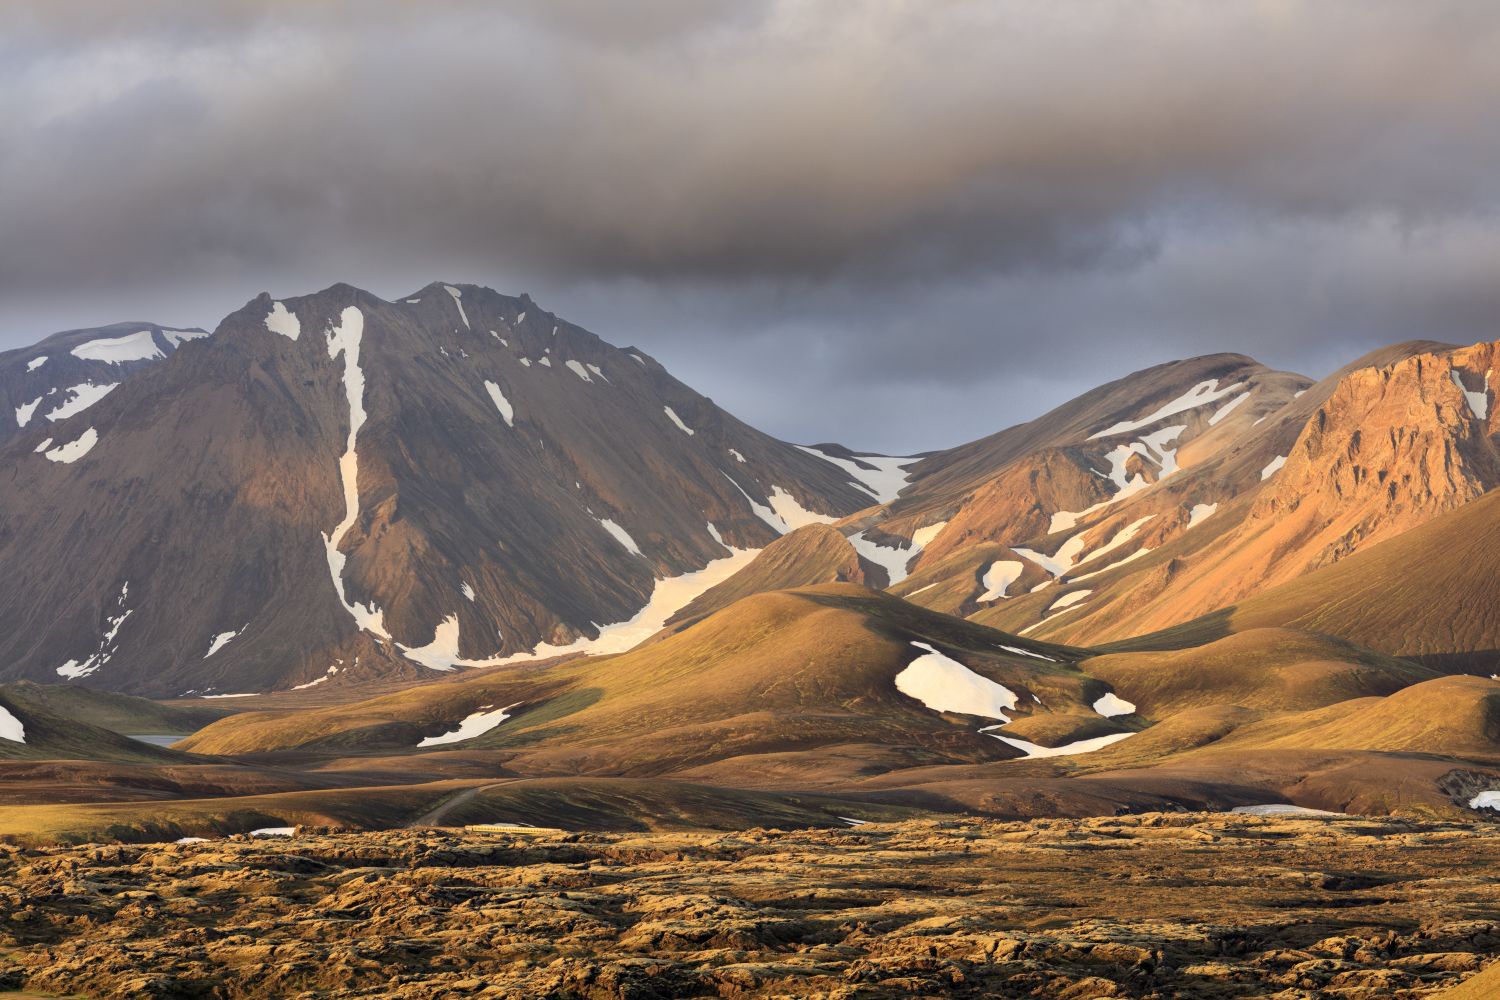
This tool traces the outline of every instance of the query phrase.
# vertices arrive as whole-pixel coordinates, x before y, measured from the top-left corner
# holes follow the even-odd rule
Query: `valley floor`
[[[1275,997],[1381,998],[1486,996],[1500,942],[1500,824],[1191,814],[1021,821],[921,820],[834,830],[707,832],[484,834],[429,829],[216,840],[197,844],[0,848],[0,988],[50,995],[182,997],[545,997],[556,998],[997,996],[1066,998]]]

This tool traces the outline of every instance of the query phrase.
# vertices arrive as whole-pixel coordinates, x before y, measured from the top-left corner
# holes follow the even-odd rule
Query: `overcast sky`
[[[739,0],[320,2],[7,0],[0,16],[0,347],[19,346],[59,329],[131,319],[209,326],[261,290],[288,297],[344,280],[392,298],[440,277],[522,292],[617,344],[638,344],[738,416],[784,438],[898,452],[952,445],[1032,416],[1101,381],[1171,358],[1231,349],[1316,377],[1378,344],[1415,337],[1463,341],[1500,337],[1500,4],[1491,1],[1329,0],[1298,2]]]

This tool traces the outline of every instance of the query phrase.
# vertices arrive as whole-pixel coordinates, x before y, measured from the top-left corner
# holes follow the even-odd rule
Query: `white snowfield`
[[[1162,481],[1177,472],[1176,449],[1166,447],[1186,429],[1186,425],[1171,425],[1144,436],[1139,440],[1114,447],[1104,457],[1110,466],[1108,473],[1094,472],[1102,478],[1108,479],[1116,488],[1116,492],[1109,498],[1078,512],[1061,511],[1053,513],[1049,527],[1049,534],[1073,529],[1081,519],[1148,489],[1152,485],[1140,472],[1130,476],[1127,470],[1131,455],[1138,455],[1158,464],[1157,482]]]
[[[861,468],[856,462],[834,456],[811,447],[798,445],[799,450],[820,458],[840,468],[853,478],[853,485],[869,493],[880,503],[887,503],[895,499],[911,478],[904,468],[920,460],[916,457],[895,457],[872,455],[856,455],[857,461],[875,467],[871,469]]]
[[[1500,790],[1488,790],[1480,792],[1471,798],[1468,803],[1469,807],[1476,810],[1484,808],[1500,811]]]
[[[1216,401],[1244,388],[1245,383],[1235,383],[1221,389],[1217,387],[1219,379],[1212,379],[1199,383],[1185,393],[1142,418],[1119,422],[1090,436],[1090,440],[1127,433],[1152,425],[1166,418]]]
[[[61,390],[68,397],[59,406],[44,415],[46,419],[54,422],[71,416],[82,411],[100,400],[116,387],[120,383],[108,383],[96,385],[90,381]]]
[[[514,427],[513,419],[514,409],[497,384],[487,379],[484,384],[489,395],[508,427]]]
[[[689,435],[695,434],[694,430],[686,425],[670,406],[664,406],[663,409],[666,415],[680,430]]]
[[[122,337],[91,340],[75,347],[69,352],[80,359],[118,363],[164,357],[164,354],[155,342],[150,329],[145,329]]]
[[[416,746],[419,748],[457,743],[488,733],[510,717],[511,713],[523,703],[518,702],[503,708],[483,707],[461,720],[453,730],[436,736],[423,738]]]
[[[295,313],[288,310],[282,302],[274,301],[265,321],[267,329],[294,341],[298,340],[301,332],[300,322]]]
[[[981,602],[1003,599],[1007,596],[1006,592],[1011,584],[1018,580],[1025,568],[1022,562],[1011,560],[998,560],[991,563],[982,576],[981,583],[987,589],[976,599]]]
[[[1263,816],[1338,817],[1348,815],[1340,812],[1321,810],[1303,807],[1287,803],[1275,803],[1233,807],[1230,812],[1236,814]]]
[[[593,382],[588,369],[581,363],[573,359],[569,359],[564,363],[567,368],[573,372],[582,380],[589,383]]]
[[[1046,747],[1026,741],[993,733],[987,734],[1023,752],[1024,757],[1019,759],[1039,759],[1073,755],[1093,752],[1123,740],[1135,734],[1130,732],[1113,734],[1082,740],[1056,747]]]
[[[204,659],[209,658],[219,651],[239,634],[242,629],[236,629],[219,633],[212,637],[208,650],[205,654]]]
[[[468,582],[464,581],[461,585],[460,589],[463,596],[467,599],[472,602],[476,600],[476,594],[472,587]]]
[[[268,827],[255,829],[249,832],[251,837],[289,837],[294,836],[297,828],[289,826],[284,826],[280,827]]]
[[[25,427],[29,422],[35,411],[44,397],[39,395],[37,398],[16,407],[15,411],[17,423],[19,427]]]
[[[781,533],[811,524],[829,524],[835,521],[836,517],[815,512],[807,509],[791,494],[779,486],[773,484],[771,495],[768,500],[776,516],[785,527],[781,529]],[[773,522],[772,527],[777,527]]]
[[[912,647],[926,651],[905,667],[895,678],[895,688],[934,711],[956,713],[1001,720],[1004,724],[1012,720],[1004,713],[1017,707],[1017,696],[1006,687],[978,674],[925,642],[911,641]]]
[[[42,365],[48,360],[48,356],[44,355],[33,359],[27,363],[26,367],[28,372],[34,371]]]
[[[383,613],[372,604],[368,606],[349,600],[342,575],[347,558],[339,549],[340,543],[359,518],[357,437],[366,417],[363,401],[365,378],[360,365],[360,351],[364,322],[363,314],[358,308],[351,306],[343,309],[338,326],[330,329],[326,335],[329,358],[338,358],[342,353],[344,361],[343,381],[349,412],[349,430],[344,454],[340,458],[339,467],[345,502],[345,517],[324,540],[331,577],[339,600],[359,627],[383,638],[389,637],[383,625]]]
[[[1187,528],[1191,528],[1205,520],[1216,512],[1218,505],[1217,503],[1210,504],[1198,503],[1193,506],[1190,510]]]
[[[1107,718],[1116,716],[1133,714],[1136,710],[1135,704],[1127,701],[1110,691],[1095,700],[1092,707],[1097,714]]]
[[[129,581],[125,581],[115,603],[116,613],[108,617],[106,630],[99,642],[94,653],[82,661],[71,659],[56,669],[56,674],[69,679],[78,679],[92,674],[106,664],[117,650],[116,639],[125,620],[129,618],[134,611],[125,607],[128,596]]]
[[[1487,371],[1484,378],[1484,390],[1477,392],[1471,392],[1466,388],[1458,371],[1454,369],[1450,373],[1453,382],[1465,398],[1470,410],[1476,418],[1482,420],[1486,419],[1489,401],[1490,377],[1493,371]]]
[[[739,462],[743,464],[747,461],[740,452],[733,448],[727,449],[728,453]]]
[[[1263,468],[1260,479],[1263,481],[1267,480],[1277,473],[1284,466],[1288,456],[1277,456]]]
[[[1235,397],[1218,409],[1208,420],[1210,426],[1216,425],[1233,411],[1241,404],[1250,399],[1253,393],[1247,392]]]
[[[22,744],[26,743],[24,723],[4,705],[0,705],[0,739]]]
[[[208,331],[194,330],[175,330],[162,328],[161,333],[174,347],[179,347],[184,342],[206,338],[211,335]]]
[[[83,457],[94,447],[98,440],[97,430],[91,427],[83,432],[78,438],[71,442],[52,448],[44,453],[44,457],[51,461],[66,464],[70,464],[77,461]]]
[[[632,536],[621,526],[613,520],[606,518],[601,519],[596,518],[599,524],[630,553],[637,556],[643,556],[642,552]]]
[[[453,299],[457,307],[461,319],[466,329],[471,329],[462,301],[462,294],[461,290],[453,286],[445,285],[444,288]]]
[[[1073,567],[1081,567],[1109,553],[1114,551],[1133,540],[1145,524],[1154,518],[1156,514],[1149,514],[1127,525],[1121,529],[1106,543],[1075,562]]]
[[[1087,589],[1081,589],[1064,594],[1056,599],[1047,609],[1047,613],[1054,613],[1073,606],[1080,602],[1094,591]]]
[[[456,667],[484,667],[539,660],[572,653],[605,654],[625,652],[660,630],[672,616],[703,593],[746,567],[760,549],[738,549],[725,545],[730,553],[727,557],[712,561],[700,570],[658,580],[647,603],[629,620],[603,626],[595,625],[598,635],[594,638],[582,636],[568,644],[541,643],[529,651],[506,656],[482,659],[463,659],[459,652],[460,626],[456,615],[450,615],[436,627],[433,641],[424,647],[413,648],[398,644],[407,658],[435,670],[450,670]]]
[[[1002,644],[998,648],[1019,655],[1031,657],[1049,662],[1060,662],[1054,658],[1038,653],[1034,651],[1011,645],[1006,645]],[[1033,695],[1034,700],[1040,703],[1040,700]]]
[[[946,521],[915,530],[910,543],[894,546],[883,545],[865,537],[864,531],[848,536],[848,540],[859,555],[886,570],[890,586],[894,586],[908,577],[908,565],[946,525]]]

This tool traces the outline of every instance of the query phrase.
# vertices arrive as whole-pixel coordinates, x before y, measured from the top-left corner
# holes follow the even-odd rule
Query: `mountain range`
[[[439,281],[392,302],[346,284],[301,297],[258,296],[207,332],[136,323],[63,333],[0,356],[0,387],[17,418],[0,437],[0,560],[0,709],[33,739],[0,740],[0,756],[19,762],[69,756],[120,775],[214,767],[213,801],[270,793],[263,813],[362,823],[390,808],[384,789],[448,780],[422,812],[503,777],[509,791],[474,795],[559,822],[675,809],[632,792],[603,808],[600,787],[651,778],[722,811],[731,790],[827,797],[830,809],[953,810],[1025,815],[1254,803],[1269,796],[1332,809],[1395,807],[1367,768],[1377,759],[1421,808],[1460,810],[1500,777],[1500,621],[1491,614],[1500,468],[1490,384],[1499,344],[1402,343],[1372,353],[1319,381],[1225,353],[1146,367],[980,440],[912,457],[858,453],[835,443],[784,443],[734,418],[636,347],[618,348],[521,296]],[[186,737],[169,749],[120,743],[108,718],[145,719],[142,697],[170,701],[170,734]],[[58,684],[116,706],[70,720]],[[198,809],[174,828],[227,822]]]

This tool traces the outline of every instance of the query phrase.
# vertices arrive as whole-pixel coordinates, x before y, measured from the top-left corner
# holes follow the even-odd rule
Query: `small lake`
[[[132,734],[130,738],[157,746],[166,747],[184,738],[186,734]]]

